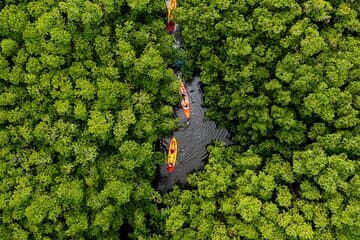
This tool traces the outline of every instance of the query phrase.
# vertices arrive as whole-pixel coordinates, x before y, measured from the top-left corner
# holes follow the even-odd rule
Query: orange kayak
[[[183,81],[180,80],[180,88],[179,93],[182,98],[181,104],[182,110],[187,120],[189,120],[191,116],[191,109],[189,95],[185,85],[183,82]]]
[[[169,19],[172,15],[172,13],[176,8],[176,0],[170,0],[167,5],[168,9],[168,17]]]
[[[170,143],[168,151],[168,160],[167,158],[168,164],[167,169],[169,173],[172,173],[174,170],[176,162],[177,154],[177,142],[175,137],[173,137],[170,142]]]

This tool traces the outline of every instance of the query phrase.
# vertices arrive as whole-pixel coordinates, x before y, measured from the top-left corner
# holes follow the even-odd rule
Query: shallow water
[[[157,185],[157,189],[162,192],[168,192],[177,182],[181,186],[185,186],[187,176],[192,172],[200,170],[204,168],[208,155],[206,147],[214,140],[218,140],[222,141],[226,144],[230,144],[231,142],[229,138],[230,136],[226,129],[218,129],[214,121],[205,121],[204,117],[205,111],[202,105],[203,101],[202,94],[199,82],[200,81],[199,77],[194,77],[191,82],[186,82],[187,89],[189,93],[191,106],[191,119],[187,124],[181,108],[175,108],[175,113],[176,117],[181,119],[184,124],[184,126],[175,131],[172,135],[177,138],[178,147],[177,162],[173,173],[169,174],[167,170],[167,165],[166,160],[160,168]],[[167,150],[170,138],[167,138],[162,141],[163,148]]]

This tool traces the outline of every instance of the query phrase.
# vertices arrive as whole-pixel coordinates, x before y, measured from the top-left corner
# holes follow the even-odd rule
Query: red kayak
[[[168,21],[167,24],[167,28],[169,33],[173,33],[175,29],[176,23],[175,21]]]

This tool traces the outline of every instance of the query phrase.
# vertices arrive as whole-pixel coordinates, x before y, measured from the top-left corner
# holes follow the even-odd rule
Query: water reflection
[[[218,140],[222,141],[226,144],[230,144],[229,134],[226,129],[218,129],[214,121],[205,121],[204,116],[205,111],[202,106],[202,94],[199,82],[199,77],[195,77],[191,82],[185,82],[190,96],[191,110],[192,110],[190,122],[187,124],[181,108],[176,108],[175,111],[176,117],[180,118],[184,125],[184,127],[182,127],[173,133],[177,140],[178,146],[177,163],[173,173],[169,174],[166,168],[166,162],[159,168],[159,179],[157,185],[157,189],[162,192],[165,192],[171,189],[174,184],[179,183],[181,185],[185,185],[187,176],[190,173],[204,168],[206,159],[208,155],[206,147],[208,145],[214,140]],[[165,150],[168,146],[170,139],[169,137],[162,142],[164,148]]]

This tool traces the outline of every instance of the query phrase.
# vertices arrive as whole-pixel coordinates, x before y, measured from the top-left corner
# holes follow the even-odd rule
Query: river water
[[[217,127],[214,121],[205,120],[205,110],[203,107],[203,97],[200,85],[200,78],[195,75],[191,81],[184,81],[188,91],[190,99],[191,111],[191,116],[190,121],[186,120],[181,108],[179,107],[174,108],[175,117],[180,119],[184,126],[180,128],[173,133],[172,137],[176,137],[178,145],[177,161],[176,163],[174,172],[170,175],[167,170],[167,160],[159,168],[156,186],[159,191],[164,192],[171,190],[175,183],[185,187],[187,176],[191,173],[203,169],[206,163],[207,157],[208,157],[207,146],[215,140],[223,141],[226,145],[231,144],[230,135],[226,129],[218,128]],[[176,24],[175,30],[172,34],[174,38],[174,43],[173,47],[181,50],[182,40],[180,28],[178,24]],[[181,78],[181,74],[180,69],[177,63],[184,61],[181,59],[174,64],[173,72]],[[161,140],[162,149],[166,152],[170,141],[170,137]]]
[[[184,126],[175,131],[172,135],[177,138],[178,147],[177,162],[173,173],[169,174],[167,170],[167,162],[160,166],[157,185],[157,189],[162,192],[167,192],[177,183],[181,186],[185,186],[187,176],[192,172],[200,170],[204,168],[208,155],[207,149],[206,148],[212,141],[217,140],[224,142],[226,145],[231,144],[230,136],[227,130],[222,128],[217,128],[215,121],[204,120],[205,110],[202,106],[203,102],[202,94],[200,86],[199,77],[193,77],[192,81],[188,81],[185,83],[190,96],[191,110],[191,118],[189,122],[187,122],[180,107],[174,109],[176,117],[180,119],[184,124]],[[162,146],[165,151],[167,150],[170,139],[170,137],[162,140]]]

